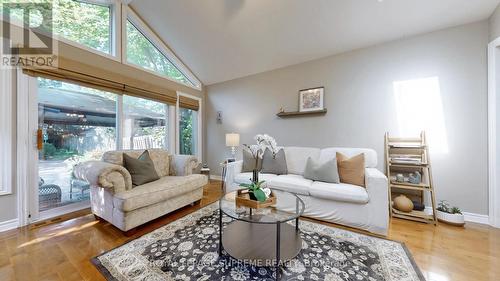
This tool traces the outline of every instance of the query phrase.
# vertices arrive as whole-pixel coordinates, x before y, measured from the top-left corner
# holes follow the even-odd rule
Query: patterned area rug
[[[215,203],[96,257],[92,261],[108,280],[141,280],[145,281],[166,280],[275,280],[275,268],[262,267],[241,263],[224,254],[219,258],[218,251],[218,204]],[[302,251],[296,258],[283,266],[280,280],[330,280],[334,281],[349,280],[367,280],[416,281],[425,280],[406,247],[400,243],[306,221],[302,221],[300,226],[303,243]],[[223,224],[227,225],[232,220],[224,215]]]

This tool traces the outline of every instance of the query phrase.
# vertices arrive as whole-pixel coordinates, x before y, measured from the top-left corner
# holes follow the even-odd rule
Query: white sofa
[[[388,201],[388,186],[387,177],[375,168],[377,164],[377,154],[373,149],[350,148],[328,148],[284,147],[288,171],[288,175],[259,174],[259,180],[265,180],[268,186],[275,191],[278,199],[276,207],[282,210],[295,211],[295,202],[279,201],[280,192],[287,191],[297,194],[305,203],[304,216],[360,229],[381,235],[387,235],[389,218]],[[336,184],[314,181],[304,178],[303,175],[308,157],[324,162],[334,158],[337,151],[349,157],[364,153],[365,157],[365,187],[358,186],[342,183]],[[238,189],[240,183],[250,183],[252,176],[252,172],[242,173],[242,160],[228,164],[225,179],[227,192]]]

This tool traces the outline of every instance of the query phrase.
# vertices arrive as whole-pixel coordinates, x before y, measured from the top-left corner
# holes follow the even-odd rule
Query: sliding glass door
[[[89,183],[73,178],[73,167],[82,162],[90,160],[99,160],[105,151],[116,149],[116,107],[117,96],[114,94],[63,82],[39,78],[37,91],[38,111],[38,136],[41,140],[41,145],[38,156],[38,209],[42,212],[76,203],[89,202]]]
[[[33,221],[47,218],[88,207],[90,202],[90,184],[73,176],[74,167],[80,163],[91,160],[101,160],[103,154],[107,151],[119,149],[134,149],[167,148],[178,145],[175,153],[195,155],[201,159],[200,136],[201,109],[199,100],[190,100],[181,107],[171,106],[157,101],[113,93],[86,87],[71,83],[47,79],[23,76],[29,86],[29,132],[36,131],[37,139],[37,147],[30,154],[33,160],[30,169],[32,190],[29,196],[30,213]],[[177,117],[169,123],[169,113]]]

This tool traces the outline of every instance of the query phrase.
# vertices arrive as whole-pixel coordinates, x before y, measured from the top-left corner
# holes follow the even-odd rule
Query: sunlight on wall
[[[417,137],[423,129],[426,131],[430,150],[437,153],[448,153],[448,145],[440,88],[439,77],[431,77],[427,78],[417,79],[402,81],[397,81],[393,82],[399,130],[400,137]]]

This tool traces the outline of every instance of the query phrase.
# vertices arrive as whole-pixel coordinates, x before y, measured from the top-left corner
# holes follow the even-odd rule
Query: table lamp
[[[226,145],[227,147],[231,147],[231,152],[233,162],[235,159],[236,147],[239,146],[240,136],[240,135],[236,133],[230,133],[226,134]]]

